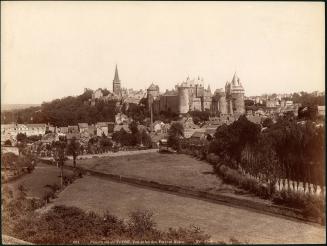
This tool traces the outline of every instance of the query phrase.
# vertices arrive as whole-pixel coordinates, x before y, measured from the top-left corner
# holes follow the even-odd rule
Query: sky
[[[52,2],[1,2],[1,104],[37,104],[66,96],[83,94],[84,88],[107,88],[111,91],[116,63],[122,85],[126,88],[145,89],[153,82],[159,86],[162,92],[185,80],[187,76],[191,78],[203,77],[205,87],[210,84],[211,89],[223,88],[236,72],[244,87],[246,96],[260,95],[266,93],[286,93],[302,91],[325,91],[325,64],[324,3],[296,2],[124,2]]]

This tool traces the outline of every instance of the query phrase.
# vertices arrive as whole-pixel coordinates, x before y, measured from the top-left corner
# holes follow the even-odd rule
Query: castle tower
[[[213,97],[213,112],[216,113],[221,112],[219,113],[224,115],[228,113],[228,109],[227,104],[225,91],[224,93],[223,89],[217,89]]]
[[[240,80],[236,74],[235,72],[231,84],[231,93],[233,112],[235,113],[244,114],[245,112],[244,93],[244,89],[240,81]]]
[[[121,81],[119,79],[118,71],[117,66],[116,64],[114,79],[113,82],[113,93],[120,96],[122,95],[121,86]]]
[[[225,92],[221,92],[219,95],[219,98],[218,103],[219,107],[218,108],[220,113],[223,114],[227,114],[227,105]]]
[[[225,86],[226,96],[228,111],[229,114],[237,113],[238,114],[242,114],[245,112],[244,95],[244,89],[236,73],[235,73],[231,82],[227,82]]]
[[[190,105],[189,94],[189,88],[186,84],[182,83],[181,86],[178,87],[178,111],[180,114],[184,114],[189,112]]]
[[[152,105],[153,101],[159,97],[159,86],[152,83],[147,90],[147,95],[148,107],[150,108]]]

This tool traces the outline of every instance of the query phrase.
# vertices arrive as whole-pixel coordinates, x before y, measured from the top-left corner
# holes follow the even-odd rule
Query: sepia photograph
[[[1,1],[1,241],[3,245],[150,245],[213,244],[217,245],[262,244],[326,244],[325,129],[325,3],[321,1],[243,1]]]

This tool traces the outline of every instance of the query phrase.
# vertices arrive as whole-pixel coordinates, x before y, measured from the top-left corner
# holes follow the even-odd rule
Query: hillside
[[[45,102],[38,106],[27,107],[29,108],[7,110],[1,112],[1,123],[6,124],[14,122],[21,123],[48,123],[59,126],[75,125],[80,122],[93,123],[101,121],[113,121],[116,107],[116,102],[98,102],[95,106],[91,106],[88,102],[92,95],[93,91],[89,90],[76,97],[70,96],[59,99],[56,99],[50,102]]]
[[[32,107],[38,107],[42,105],[40,104],[2,104],[1,107],[1,111],[5,111],[20,110]]]

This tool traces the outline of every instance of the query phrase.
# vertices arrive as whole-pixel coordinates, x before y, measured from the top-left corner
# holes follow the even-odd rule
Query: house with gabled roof
[[[78,123],[79,132],[81,133],[85,131],[88,131],[88,123]]]

